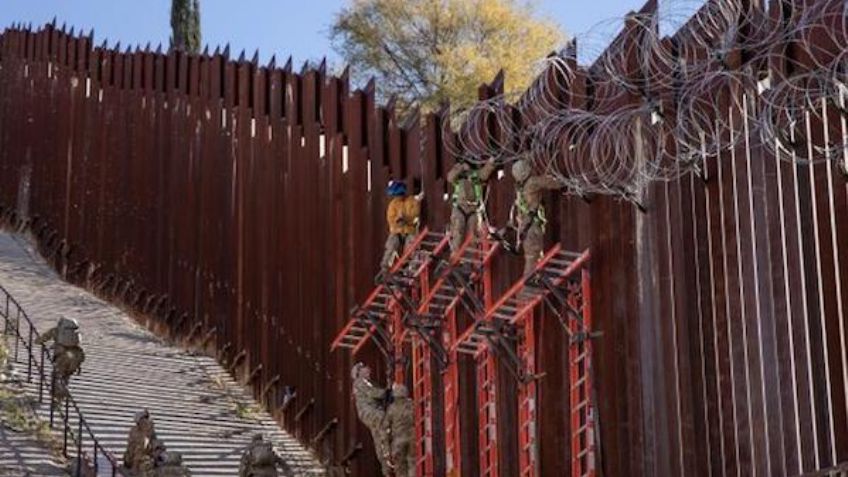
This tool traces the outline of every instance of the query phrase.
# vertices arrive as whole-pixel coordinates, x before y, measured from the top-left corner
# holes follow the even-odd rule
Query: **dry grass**
[[[61,443],[52,432],[48,423],[37,416],[33,408],[33,400],[28,397],[13,383],[4,379],[0,379],[0,424],[15,431],[27,434],[49,449],[56,459],[63,460]],[[0,340],[0,377],[7,368],[9,353],[5,338]]]

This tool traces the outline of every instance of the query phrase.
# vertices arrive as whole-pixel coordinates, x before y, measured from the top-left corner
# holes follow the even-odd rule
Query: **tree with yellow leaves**
[[[555,23],[538,17],[532,3],[513,0],[352,0],[337,16],[331,28],[330,35],[337,50],[352,67],[355,77],[359,79],[375,77],[381,96],[396,96],[402,107],[416,105],[427,111],[436,110],[444,101],[460,107],[476,101],[478,85],[492,80],[499,70],[503,69],[506,76],[506,94],[520,93],[532,82],[534,74],[533,65],[563,43],[566,36]]]

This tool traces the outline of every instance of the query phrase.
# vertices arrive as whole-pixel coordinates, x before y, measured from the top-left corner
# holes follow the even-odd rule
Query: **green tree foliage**
[[[447,100],[457,107],[477,100],[477,89],[480,84],[491,81],[501,68],[506,73],[506,93],[519,93],[529,85],[534,75],[533,65],[564,42],[566,36],[555,23],[538,17],[532,3],[514,0],[350,0],[349,4],[338,13],[330,31],[330,36],[337,50],[352,67],[356,79],[375,78],[383,96],[396,96],[403,106],[417,104],[425,111],[434,109]]]
[[[171,15],[171,24],[172,30],[171,47],[184,51],[192,53],[198,53],[201,45],[200,11],[199,0],[172,0]]]

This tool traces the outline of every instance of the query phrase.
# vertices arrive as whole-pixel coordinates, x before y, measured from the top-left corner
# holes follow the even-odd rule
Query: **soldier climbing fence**
[[[585,347],[564,329],[558,317],[578,295],[571,282],[553,290],[567,298],[535,308],[522,334],[532,334],[532,407],[525,382],[517,378],[507,353],[486,345],[471,359],[446,346],[472,327],[488,331],[465,306],[456,306],[442,347],[457,367],[442,375],[440,365],[429,366],[433,386],[412,395],[432,397],[420,418],[433,421],[432,458],[420,464],[434,474],[519,476],[529,461],[537,475],[802,475],[848,462],[848,361],[844,303],[848,295],[848,199],[845,97],[846,12],[843,1],[712,1],[668,38],[654,32],[655,2],[630,17],[597,62],[581,67],[570,50],[552,58],[528,94],[512,103],[501,96],[503,77],[480,88],[480,106],[465,113],[462,129],[445,112],[402,118],[376,101],[374,83],[352,91],[347,76],[333,77],[322,68],[265,65],[224,49],[197,55],[94,45],[94,38],[51,25],[37,30],[16,26],[3,32],[0,55],[0,213],[6,223],[33,233],[43,254],[69,279],[153,318],[152,326],[216,352],[281,422],[330,464],[350,465],[354,475],[374,475],[377,467],[367,433],[355,420],[348,371],[356,358],[379,364],[383,356],[368,342],[356,357],[329,348],[349,320],[351,309],[371,293],[385,235],[383,190],[390,176],[416,182],[425,193],[423,224],[441,233],[449,216],[445,175],[460,153],[477,160],[526,154],[569,187],[547,199],[547,244],[572,252],[590,251],[591,292],[580,297],[590,309],[593,337]],[[490,296],[480,302],[487,312],[521,279],[521,260],[501,250],[487,264]],[[488,198],[488,219],[498,226],[507,222],[515,186],[507,173],[493,181]],[[596,405],[589,413],[579,409],[594,394]]]

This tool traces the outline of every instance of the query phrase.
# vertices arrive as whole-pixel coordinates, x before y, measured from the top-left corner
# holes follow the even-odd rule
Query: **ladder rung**
[[[502,319],[506,320],[510,320],[516,315],[512,314],[507,314],[503,313],[497,312],[492,316]]]
[[[579,387],[586,383],[587,379],[587,375],[584,375],[571,384],[571,390],[574,390]]]
[[[588,423],[581,426],[576,430],[574,431],[573,436],[577,437],[578,436],[586,432],[591,429],[591,427]]]
[[[385,320],[388,315],[388,311],[384,311],[376,310],[372,312],[372,315],[376,317],[378,321],[382,321]],[[371,322],[366,321],[370,326]]]

